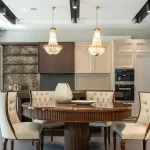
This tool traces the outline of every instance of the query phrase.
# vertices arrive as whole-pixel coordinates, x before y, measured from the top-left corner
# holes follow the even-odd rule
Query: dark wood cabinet
[[[41,73],[74,73],[74,42],[60,42],[59,44],[63,46],[63,48],[59,54],[55,55],[50,55],[44,50],[43,45],[48,44],[46,43],[39,43],[38,46],[39,53],[38,58],[38,72]]]

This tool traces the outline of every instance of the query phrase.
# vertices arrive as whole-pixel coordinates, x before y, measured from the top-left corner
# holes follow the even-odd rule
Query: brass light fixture
[[[43,47],[47,53],[51,55],[54,54],[55,55],[59,53],[63,48],[61,45],[58,45],[57,40],[56,33],[56,29],[53,25],[54,11],[55,7],[52,7],[52,27],[50,28],[50,32],[49,43],[43,46]]]
[[[106,48],[106,47],[102,45],[100,33],[100,28],[97,27],[97,12],[99,8],[99,6],[96,6],[96,28],[94,30],[94,34],[93,38],[92,45],[88,47],[88,51],[91,52],[89,53],[95,56],[99,56],[99,55],[103,54]]]

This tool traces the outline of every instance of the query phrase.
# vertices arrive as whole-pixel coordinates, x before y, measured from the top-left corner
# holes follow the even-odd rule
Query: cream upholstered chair
[[[55,107],[56,105],[57,104],[55,99],[54,98],[54,91],[30,91],[30,106],[37,107]],[[45,130],[50,129],[51,137],[51,141],[53,141],[53,129],[59,127],[63,126],[65,124],[61,122],[55,122],[44,120],[39,120],[35,119],[33,122],[39,123],[42,124],[43,129],[41,135],[41,150],[43,150],[44,135],[45,131]]]
[[[112,91],[86,91],[86,99],[88,100],[92,100],[96,102],[102,102],[106,103],[106,104],[111,102],[111,104],[114,100],[114,92]],[[107,149],[107,137],[108,135],[108,140],[110,144],[110,127],[112,123],[110,122],[93,122],[95,123],[90,123],[90,127],[104,127],[104,135],[105,149]]]
[[[150,93],[146,92],[139,92],[140,100],[140,110],[139,115],[137,119],[136,123],[127,123],[119,122],[114,124],[113,141],[114,139],[114,150],[116,149],[116,134],[118,134],[121,138],[121,150],[125,150],[125,146],[126,140],[143,140],[143,150],[146,150],[146,140],[150,140],[150,130],[149,132],[150,126]]]
[[[2,136],[4,139],[3,146],[3,150],[6,150],[7,148],[7,141],[10,140],[11,140],[11,150],[13,150],[14,140],[36,140],[36,150],[40,150],[40,141],[39,141],[41,130],[42,132],[42,128],[41,124],[29,122],[20,122],[20,121],[17,114],[16,104],[17,96],[17,92],[9,92],[7,93],[0,93],[0,112],[1,116],[0,123]]]

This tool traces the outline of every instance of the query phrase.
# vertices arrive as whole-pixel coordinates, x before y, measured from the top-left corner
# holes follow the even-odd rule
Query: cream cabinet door
[[[134,68],[134,53],[117,53],[115,56],[115,68]]]
[[[90,43],[85,43],[81,42],[83,43],[75,43],[75,73],[92,73],[92,55],[90,55],[90,53],[88,51],[88,45],[89,47]]]
[[[105,51],[102,55],[98,56],[93,56],[93,60],[92,67],[93,73],[109,73],[112,71],[110,70],[111,66],[112,62],[111,64],[112,59],[111,56],[112,56],[111,49],[111,42],[103,42],[103,46],[104,45],[106,46],[106,50]]]
[[[150,92],[150,53],[136,53],[135,56],[135,63],[136,61],[135,66],[135,114],[138,114],[139,112],[139,97],[138,93],[139,91],[143,91]]]
[[[3,88],[3,46],[0,45],[0,90],[4,89]]]
[[[109,90],[110,88],[110,78],[109,74],[76,74],[75,77],[75,90]]]
[[[138,52],[150,52],[150,40],[135,40],[135,51]]]
[[[135,47],[134,49],[135,43],[134,45],[134,40],[116,40],[115,43],[115,47],[116,53],[121,52],[134,52],[134,51]]]

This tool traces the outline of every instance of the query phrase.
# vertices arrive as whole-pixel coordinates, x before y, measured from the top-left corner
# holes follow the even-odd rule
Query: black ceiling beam
[[[17,24],[16,23],[17,18],[13,13],[2,0],[0,0],[0,13],[9,21],[13,24]]]
[[[149,10],[147,10],[149,6],[150,8],[150,0],[148,0],[140,10],[133,19],[134,20],[135,20],[138,25],[141,21],[142,23],[142,19],[143,21],[144,19],[149,13],[147,11]]]
[[[74,20],[74,23],[77,23],[77,18],[79,18],[80,14],[80,0],[70,0],[70,10],[71,16],[71,20]],[[73,4],[76,3],[77,3],[77,8],[75,9],[73,8]]]

